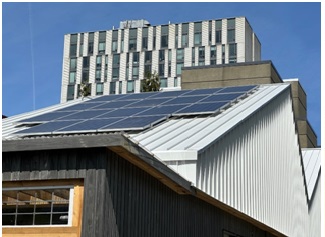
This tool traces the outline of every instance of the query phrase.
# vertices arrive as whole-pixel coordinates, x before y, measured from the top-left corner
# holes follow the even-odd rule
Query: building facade
[[[244,62],[261,61],[261,45],[245,16],[233,18],[151,26],[146,20],[128,21],[121,22],[119,29],[70,34],[65,35],[61,95],[61,102],[76,99],[81,83],[88,83],[91,95],[116,94],[132,93],[141,91],[141,81],[144,77],[144,72],[158,73],[162,88],[169,87],[179,87],[181,83],[181,75],[182,67],[210,65]]]

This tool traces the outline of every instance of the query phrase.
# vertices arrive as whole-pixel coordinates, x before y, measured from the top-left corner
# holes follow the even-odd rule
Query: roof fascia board
[[[157,156],[163,161],[182,161],[197,160],[198,154],[196,150],[186,150],[176,151],[170,150],[168,151],[153,151],[153,153]]]
[[[28,139],[14,140],[6,140],[2,142],[2,148],[3,152],[31,151],[40,150],[53,150],[60,149],[81,148],[102,147],[106,147],[109,145],[114,146],[118,146],[123,144],[124,138],[120,134],[98,135],[90,135],[58,137],[32,138]]]

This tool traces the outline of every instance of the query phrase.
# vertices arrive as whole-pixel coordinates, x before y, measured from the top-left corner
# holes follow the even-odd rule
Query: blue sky
[[[110,30],[113,26],[118,27],[121,20],[146,19],[153,25],[194,21],[240,16],[246,16],[262,45],[262,60],[271,60],[283,79],[290,78],[299,78],[300,82],[304,88],[307,96],[308,119],[318,137],[318,141],[320,145],[321,115],[321,7],[320,2],[310,3],[223,3],[219,2],[197,3],[174,3],[170,2],[158,3],[125,3],[111,3],[107,2],[91,3],[67,3],[63,2],[51,3],[16,3],[4,2],[2,7],[2,114],[9,116],[26,112],[56,104],[60,102],[61,79],[62,74],[63,46],[64,35],[69,33],[105,30]]]

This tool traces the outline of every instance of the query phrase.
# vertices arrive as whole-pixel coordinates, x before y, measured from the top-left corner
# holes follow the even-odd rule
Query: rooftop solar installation
[[[236,87],[216,88],[158,92],[152,92],[131,94],[105,95],[70,106],[62,109],[19,121],[18,123],[35,124],[36,125],[16,133],[30,136],[42,134],[58,134],[95,132],[118,131],[143,130],[155,125],[169,118],[190,115],[205,115],[214,114],[224,108],[228,107],[232,103],[242,98],[258,86],[238,86]]]

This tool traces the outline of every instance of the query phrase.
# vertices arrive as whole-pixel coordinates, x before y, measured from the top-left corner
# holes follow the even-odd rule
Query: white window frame
[[[2,188],[2,191],[19,191],[24,190],[28,191],[29,190],[33,190],[58,189],[70,189],[69,192],[69,203],[68,218],[68,222],[69,223],[60,225],[56,224],[50,225],[2,225],[2,228],[15,228],[38,227],[71,227],[72,225],[73,208],[74,190],[74,186],[72,185],[66,185],[62,186],[40,186],[16,187],[12,187]]]

